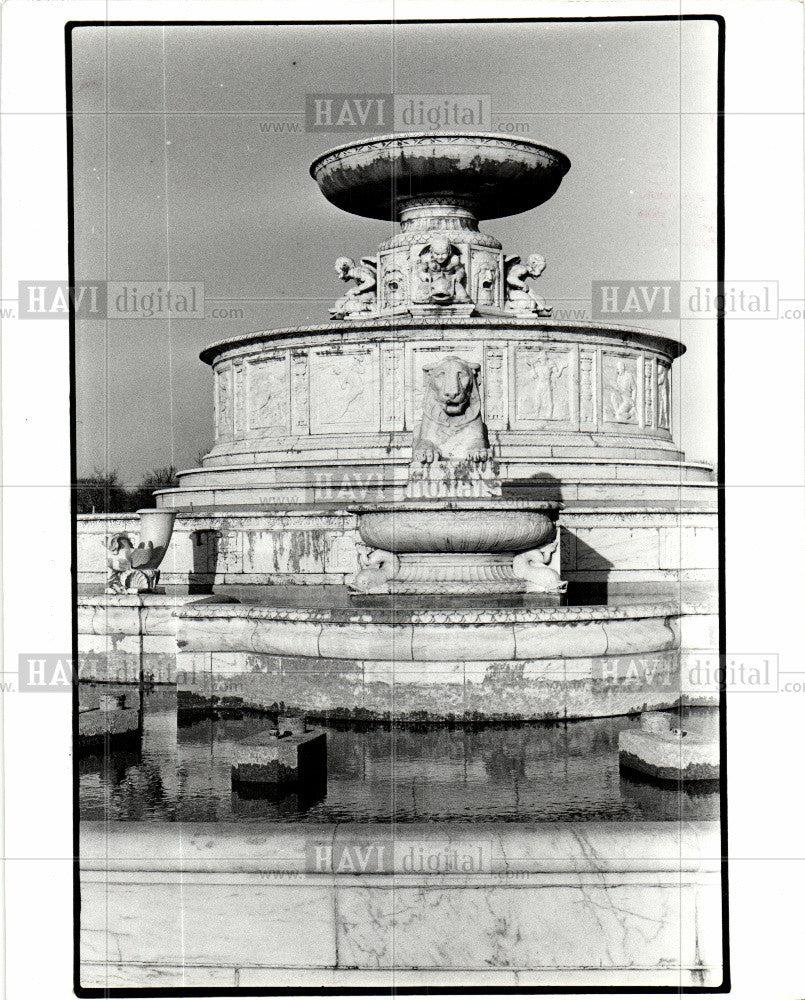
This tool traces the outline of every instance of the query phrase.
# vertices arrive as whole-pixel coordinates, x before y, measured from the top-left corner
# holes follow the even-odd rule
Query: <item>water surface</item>
[[[619,770],[618,732],[640,726],[638,717],[511,725],[326,725],[328,778],[326,790],[256,797],[232,788],[231,765],[235,742],[271,727],[271,718],[254,715],[177,722],[175,690],[160,688],[143,695],[143,728],[140,744],[107,753],[79,755],[80,818],[91,820],[212,821],[412,821],[445,820],[537,822],[604,820],[712,819],[718,817],[718,790],[711,785],[693,783],[680,790]],[[681,713],[686,729],[717,734],[717,710],[688,708]]]

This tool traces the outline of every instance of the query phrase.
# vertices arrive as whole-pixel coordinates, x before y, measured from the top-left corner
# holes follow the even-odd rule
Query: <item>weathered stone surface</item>
[[[203,585],[289,583],[342,583],[357,570],[357,516],[345,510],[295,510],[287,508],[256,515],[244,513],[213,517],[187,513],[178,517],[169,549],[160,569],[165,586],[194,584]],[[562,538],[562,576],[571,581],[600,580],[611,584],[632,578],[677,581],[696,576],[716,582],[716,514],[695,510],[669,511],[667,504],[680,508],[680,487],[670,490],[665,508],[635,502],[642,487],[633,488],[624,506],[611,513],[612,491],[594,489],[591,495],[599,509],[592,510],[577,498],[590,490],[564,482],[549,498],[563,498],[566,506],[559,516]],[[118,528],[136,529],[135,519],[97,515],[78,518],[78,582],[102,587],[106,575],[103,539]],[[110,630],[107,607],[81,595],[79,602],[80,630]],[[141,611],[147,618],[162,619],[163,625],[149,625],[148,630],[164,629],[168,635],[171,627],[168,608],[144,603]],[[123,631],[136,627],[136,605],[121,605]],[[359,491],[348,491],[338,498],[347,505],[363,502],[366,496]],[[406,464],[400,470],[397,500],[404,497]],[[679,545],[680,531],[694,538],[691,544]],[[247,535],[252,541],[248,560],[243,541]],[[287,541],[280,537],[289,530]]]
[[[364,543],[398,553],[445,552],[465,553],[514,552],[535,548],[551,540],[555,530],[553,521],[559,509],[559,504],[550,502],[499,500],[492,498],[487,501],[461,500],[443,500],[429,503],[413,501],[388,507],[355,507],[359,531]]]
[[[543,659],[603,656],[607,651],[607,638],[602,621],[586,621],[582,620],[570,623],[550,622],[519,623],[514,626],[516,657],[526,659]]]
[[[641,730],[647,733],[669,733],[676,721],[673,716],[667,713],[655,712],[643,712],[640,718]]]
[[[457,196],[480,201],[477,218],[493,218],[522,212],[541,204],[554,194],[563,176],[570,168],[570,161],[562,153],[531,141],[497,135],[464,135],[457,133],[412,133],[374,138],[324,153],[311,164],[311,173],[327,199],[346,211],[373,218],[393,221],[408,203],[399,204],[397,186],[416,197],[416,203],[450,192]],[[360,200],[356,199],[356,190],[361,192]]]
[[[485,986],[555,986],[559,966],[569,987],[611,986],[613,981],[632,986],[718,985],[721,941],[718,824],[710,822],[675,823],[474,824],[271,824],[81,824],[81,931],[82,985],[103,987],[106,963],[110,961],[115,983],[135,989],[159,975],[162,985],[203,985],[207,967],[230,973],[232,983],[262,987],[394,985],[466,985],[466,968],[483,959]],[[411,873],[409,859],[423,849],[431,855],[477,857],[480,870],[465,876],[439,867],[433,874]],[[361,876],[343,869],[358,850],[371,860],[371,873]],[[267,857],[274,877],[266,879]]]
[[[403,661],[412,659],[413,626],[407,625],[377,625],[371,622],[323,625],[319,642],[320,654],[325,657]]]
[[[670,730],[663,732],[639,730],[624,730],[619,735],[619,751],[621,765],[663,780],[711,780],[719,778],[719,742],[698,737],[693,733],[686,733],[682,730]]]
[[[607,607],[512,608],[442,611],[334,609],[190,607],[179,612],[189,627],[183,634],[199,646],[227,646],[232,614],[245,616],[258,637],[263,629],[272,637],[271,654],[252,651],[210,651],[211,660],[188,661],[190,668],[211,672],[218,682],[241,692],[248,683],[250,698],[263,707],[282,704],[303,710],[328,712],[347,717],[384,717],[418,710],[433,718],[453,717],[462,712],[488,717],[518,717],[517,698],[528,717],[593,716],[671,706],[680,699],[678,636],[672,624],[683,610],[667,604]],[[293,642],[278,652],[282,630],[306,629],[320,627],[319,657],[300,657],[292,652]],[[631,639],[608,649],[606,628]],[[189,641],[181,658],[191,657]]]
[[[633,619],[626,621],[604,621],[603,628],[607,641],[606,652],[609,656],[621,654],[642,653],[678,648],[679,640],[667,618],[658,617],[640,620]]]

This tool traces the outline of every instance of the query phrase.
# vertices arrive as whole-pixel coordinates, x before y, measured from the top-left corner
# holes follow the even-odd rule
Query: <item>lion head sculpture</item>
[[[414,444],[414,456],[416,461],[427,463],[442,458],[479,462],[486,461],[490,455],[487,431],[481,416],[481,403],[477,380],[480,369],[479,364],[450,355],[433,364],[425,366],[422,371],[428,376],[423,397],[422,418]]]
[[[477,404],[480,411],[480,402],[477,380],[481,365],[467,362],[455,356],[451,355],[434,364],[426,366],[422,369],[428,377],[426,388],[426,395],[431,398],[446,415],[453,416],[464,414],[472,402]]]

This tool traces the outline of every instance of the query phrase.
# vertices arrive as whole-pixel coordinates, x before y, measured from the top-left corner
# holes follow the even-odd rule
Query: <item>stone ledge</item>
[[[437,341],[443,337],[442,331],[448,331],[450,339],[454,337],[456,329],[465,329],[470,336],[475,334],[488,339],[490,329],[511,329],[518,337],[529,333],[537,340],[552,340],[552,334],[558,333],[580,338],[586,343],[593,343],[592,337],[597,337],[602,344],[621,346],[625,340],[630,340],[642,346],[665,354],[672,359],[681,356],[685,349],[681,343],[651,330],[592,322],[491,316],[484,315],[476,317],[416,317],[406,316],[404,324],[396,316],[349,320],[255,332],[240,335],[217,342],[201,351],[199,357],[203,362],[212,365],[216,359],[229,351],[253,345],[257,351],[261,343],[310,336],[312,345],[323,343],[322,334],[328,334],[339,343],[350,342],[353,334],[377,333],[380,340],[386,331],[393,331],[395,339],[416,339],[424,330],[430,340]]]
[[[406,841],[460,844],[488,839],[490,846],[490,873],[566,874],[720,872],[721,855],[718,823],[709,821],[683,822],[595,822],[528,824],[444,822],[434,823],[173,823],[81,821],[79,834],[82,873],[162,872],[264,874],[268,872],[313,874],[331,882],[332,875],[311,867],[310,841],[335,847]],[[379,874],[399,874],[415,880],[424,878],[385,863]],[[467,882],[467,875],[442,873],[427,878],[436,878]],[[361,879],[365,876],[337,874],[338,879]],[[472,878],[483,879],[483,873],[473,873]]]
[[[489,987],[565,983],[572,986],[643,984],[656,987],[717,985],[721,980],[721,924],[720,848],[717,823],[631,822],[528,825],[451,823],[407,824],[217,824],[81,823],[81,982],[84,987],[207,986],[299,987],[308,983],[353,986],[384,979],[398,988],[402,979],[421,985],[486,983]],[[404,871],[405,850],[378,856],[393,859],[387,871],[364,875],[317,871],[311,844],[334,848],[332,860],[357,847],[406,844],[406,837],[416,847],[435,843],[437,852],[488,843],[488,873],[419,875]]]
[[[591,622],[675,617],[684,614],[712,614],[714,610],[711,602],[682,602],[612,605],[585,605],[566,607],[467,609],[422,611],[399,608],[380,609],[318,608],[301,608],[255,605],[217,607],[211,603],[199,608],[192,605],[178,608],[173,615],[181,620],[225,619],[229,618],[254,621],[309,622],[328,624],[361,625],[384,624],[394,626],[404,623],[427,625],[519,624]]]
[[[122,963],[84,962],[82,966],[82,985],[95,988],[131,987],[134,982],[146,988],[231,987],[265,989],[308,989],[326,992],[334,988],[369,990],[393,994],[405,987],[456,988],[480,988],[533,987],[547,989],[574,987],[591,990],[597,987],[610,988],[615,980],[633,991],[641,987],[668,986],[668,992],[677,992],[681,984],[717,986],[721,984],[722,966],[700,964],[694,968],[664,968],[660,974],[652,967],[641,968],[634,964],[577,970],[553,968],[547,970],[527,969],[472,969],[470,983],[467,973],[459,970],[385,969],[347,969],[330,966],[323,968],[284,968],[262,964],[239,966],[205,966],[193,963],[155,966],[147,963]]]

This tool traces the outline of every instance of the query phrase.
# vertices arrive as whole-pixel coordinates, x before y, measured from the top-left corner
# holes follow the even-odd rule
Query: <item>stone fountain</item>
[[[480,231],[479,220],[532,210],[555,194],[571,164],[563,154],[532,141],[491,135],[430,133],[379,137],[339,147],[315,159],[310,172],[326,198],[340,209],[400,224],[372,255],[339,255],[335,272],[349,287],[333,305],[329,324],[237,336],[201,352],[215,373],[216,444],[200,469],[180,473],[180,486],[159,496],[160,505],[180,512],[192,532],[194,561],[209,569],[217,590],[239,585],[240,604],[178,602],[177,663],[186,689],[211,698],[222,685],[249,704],[346,718],[531,719],[615,714],[669,706],[679,699],[679,652],[683,618],[702,609],[636,599],[588,606],[566,605],[564,554],[576,555],[576,539],[562,544],[563,504],[550,484],[596,505],[605,468],[608,505],[638,490],[643,501],[665,497],[663,483],[680,476],[681,458],[670,439],[670,364],[684,349],[666,337],[630,329],[551,321],[551,307],[532,286],[546,265],[543,254],[506,255],[498,238]],[[624,656],[650,656],[652,668],[635,678]],[[683,467],[691,483],[698,483],[695,466]]]
[[[477,381],[479,367],[449,355],[436,364],[428,366],[422,418],[415,434],[406,500],[399,503],[357,506],[359,534],[369,547],[363,558],[364,566],[349,583],[354,590],[374,593],[500,596],[527,591],[560,594],[567,588],[556,571],[543,565],[557,546],[556,515],[562,504],[551,502],[504,500],[497,465],[492,459],[487,429],[482,417]],[[530,569],[536,563],[541,565],[541,577]]]
[[[335,272],[350,286],[332,307],[330,323],[236,335],[205,349],[200,356],[213,368],[216,438],[201,468],[180,472],[179,488],[163,493],[160,504],[185,512],[308,507],[350,500],[387,501],[406,498],[413,431],[420,420],[428,367],[452,354],[477,367],[481,408],[504,486],[540,499],[546,483],[556,483],[563,500],[578,501],[597,511],[602,501],[623,506],[668,504],[681,498],[696,505],[712,486],[711,469],[685,460],[671,438],[671,364],[685,349],[675,340],[631,328],[553,319],[535,284],[545,265],[545,256],[526,248],[519,254],[505,254],[499,239],[479,230],[479,220],[532,210],[554,195],[570,165],[565,155],[533,142],[501,136],[427,133],[364,140],[324,153],[310,169],[323,194],[342,210],[399,223],[399,230],[371,253],[340,254]],[[261,576],[258,565],[243,574]]]
[[[495,135],[427,133],[361,140],[324,153],[310,167],[319,189],[337,208],[400,225],[373,253],[334,254],[337,275],[350,287],[333,304],[330,323],[239,335],[202,351],[214,374],[216,443],[200,468],[180,473],[179,487],[161,492],[157,504],[177,522],[161,570],[163,582],[183,591],[152,596],[154,580],[131,579],[143,593],[85,599],[83,651],[101,652],[100,673],[119,660],[128,669],[173,677],[177,668],[194,698],[227,693],[257,707],[277,706],[315,716],[533,719],[606,715],[668,707],[680,698],[680,648],[712,649],[716,618],[705,567],[715,565],[715,518],[700,506],[705,487],[712,489],[710,469],[687,462],[671,441],[671,365],[684,346],[657,334],[623,327],[553,321],[550,304],[534,289],[546,259],[532,248],[508,256],[497,238],[479,230],[479,220],[534,209],[556,193],[571,164],[563,154],[534,142]],[[116,611],[116,632],[125,638],[110,652],[93,637],[108,619],[107,602],[131,602],[131,617]],[[127,518],[105,518],[84,530],[124,533],[132,527]],[[132,591],[125,577],[109,589]]]
[[[305,734],[284,736],[282,715],[304,715],[322,721],[448,723],[578,719],[664,709],[680,703],[680,649],[713,646],[714,604],[688,600],[689,574],[701,574],[714,525],[697,506],[711,471],[684,459],[671,440],[671,366],[683,345],[645,330],[556,321],[534,284],[546,265],[542,253],[506,256],[498,239],[479,230],[478,221],[531,210],[555,194],[570,163],[562,154],[530,141],[489,135],[415,134],[358,141],[326,153],[310,169],[323,194],[340,209],[401,224],[373,255],[337,255],[336,274],[348,285],[323,324],[237,335],[201,352],[213,369],[216,441],[201,467],[180,473],[180,486],[159,495],[160,508],[178,516],[162,575],[178,592],[89,596],[79,608],[82,677],[90,677],[87,653],[100,649],[98,680],[118,679],[130,665],[176,683],[181,701],[196,709],[220,699],[280,715],[278,731],[238,745],[235,778],[299,780]],[[565,983],[669,987],[718,983],[718,861],[697,869],[691,859],[720,857],[711,832],[678,820],[671,824],[408,824],[416,838],[493,843],[501,853],[476,887],[465,873],[416,874],[391,867],[368,877],[339,869],[307,879],[311,899],[298,906],[299,886],[265,879],[266,843],[282,871],[309,873],[309,844],[397,846],[405,823],[292,824],[242,833],[226,824],[158,824],[151,840],[134,824],[99,823],[85,831],[83,903],[86,940],[107,958],[90,969],[93,984],[105,985],[134,953],[138,986],[147,962],[170,982],[208,985],[207,969],[234,966],[231,982],[259,984],[336,982],[457,983],[469,964],[482,966],[490,988],[554,987],[558,967]],[[195,850],[196,883],[182,905],[189,930],[172,944],[154,936],[188,871],[175,859]],[[101,550],[96,535],[133,530],[133,517],[84,520],[85,562]],[[308,928],[335,910],[332,952],[310,955]],[[623,589],[606,603],[567,603],[602,575]],[[208,927],[230,925],[232,908],[250,916],[221,944]],[[132,886],[146,944],[138,952],[132,928]],[[573,782],[574,759],[565,749],[556,780]],[[276,934],[276,912],[300,932]],[[689,737],[659,737],[666,754]],[[214,591],[201,601],[185,593],[189,585]],[[144,581],[123,575],[116,582],[125,591]],[[481,931],[467,944],[467,929],[481,914]],[[130,858],[148,859],[134,883]],[[135,568],[126,552],[119,573]]]

